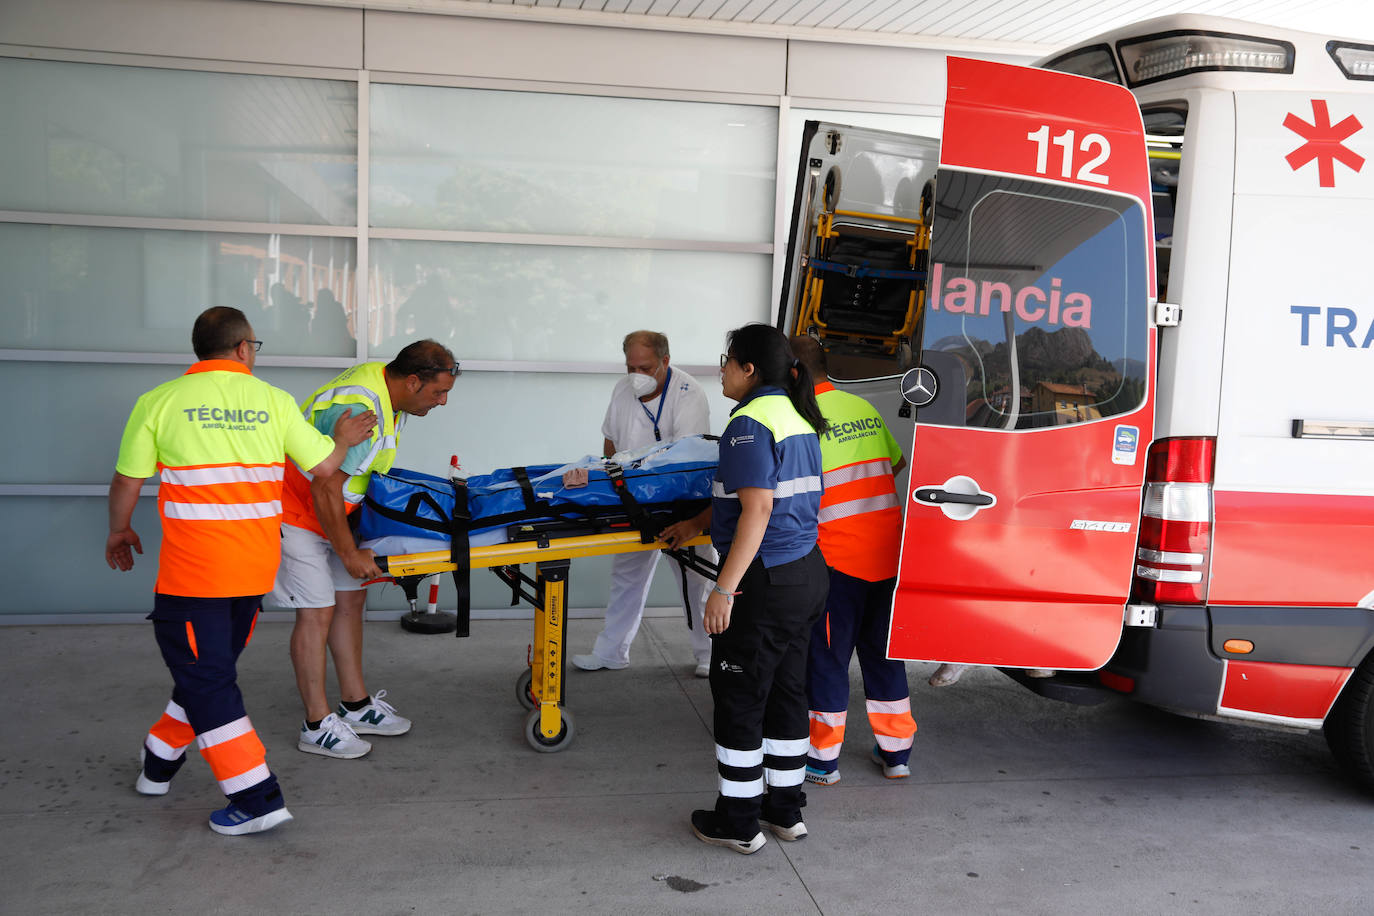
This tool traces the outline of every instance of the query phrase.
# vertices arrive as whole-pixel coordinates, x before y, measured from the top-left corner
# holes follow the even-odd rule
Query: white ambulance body
[[[1121,29],[1049,58],[1040,66],[1119,84],[1133,93],[1150,144],[1148,191],[1128,176],[1130,140],[1121,124],[1094,129],[1098,101],[1057,116],[1060,98],[977,105],[968,118],[948,109],[929,228],[930,254],[907,265],[919,277],[910,347],[943,399],[916,410],[906,530],[889,653],[896,658],[997,666],[1044,695],[1087,701],[1107,690],[1187,714],[1324,731],[1340,762],[1374,788],[1374,272],[1374,45],[1201,16],[1173,16]],[[816,309],[786,294],[780,319],[789,330],[817,330]],[[950,107],[984,77],[951,63]],[[1141,233],[1156,246],[1148,279],[1133,265]],[[1074,351],[1088,351],[1057,368],[1044,354]],[[1027,121],[985,127],[1020,106]],[[989,145],[1035,160],[989,159]],[[912,160],[928,166],[929,144],[916,141]],[[813,177],[831,164],[812,150]],[[1051,678],[1028,678],[1025,669],[1054,669]],[[1001,213],[1009,219],[999,240],[992,218]],[[1143,219],[1132,203],[1147,197]]]

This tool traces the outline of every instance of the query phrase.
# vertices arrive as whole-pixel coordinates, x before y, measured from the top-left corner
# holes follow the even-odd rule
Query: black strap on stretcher
[[[453,483],[455,492],[454,510],[449,521],[451,560],[455,568],[452,574],[457,595],[455,636],[460,637],[470,636],[471,571],[470,562],[470,549],[468,533],[470,526],[470,511],[468,507],[466,479],[455,479]]]
[[[612,461],[606,461],[605,471],[617,496],[626,510],[631,523],[639,532],[642,544],[649,544],[657,539],[658,530],[630,491],[625,481],[623,467]]]
[[[830,272],[840,273],[850,278],[869,278],[917,280],[926,277],[926,272],[903,269],[884,269],[833,261],[811,260],[807,265],[813,269]]]

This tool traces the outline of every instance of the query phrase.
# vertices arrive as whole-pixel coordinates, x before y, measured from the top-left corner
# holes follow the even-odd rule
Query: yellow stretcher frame
[[[515,542],[469,548],[470,568],[492,568],[534,607],[534,631],[526,670],[517,678],[516,697],[529,711],[524,728],[526,739],[537,752],[559,752],[569,746],[575,733],[572,715],[563,707],[565,662],[566,600],[570,561],[575,558],[671,549],[660,540],[645,544],[636,530],[619,532]],[[448,549],[376,558],[377,564],[394,579],[419,578],[453,571],[457,568]],[[518,574],[518,566],[529,563],[535,564],[535,576],[532,580]],[[709,538],[703,534],[680,546],[685,547],[709,544]],[[533,586],[533,593],[521,592],[518,582],[522,581]]]

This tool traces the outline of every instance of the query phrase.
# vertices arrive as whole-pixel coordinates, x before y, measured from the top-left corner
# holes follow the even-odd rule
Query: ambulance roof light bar
[[[1334,40],[1328,42],[1326,46],[1328,52],[1347,79],[1356,80],[1374,80],[1374,46]]]
[[[1198,30],[1176,30],[1137,38],[1123,39],[1116,44],[1124,68],[1127,85],[1134,87],[1188,73],[1207,71],[1233,71],[1293,73],[1295,46],[1290,42],[1228,33]]]

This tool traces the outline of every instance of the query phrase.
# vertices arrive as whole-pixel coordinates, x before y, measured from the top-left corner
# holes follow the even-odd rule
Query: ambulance
[[[813,122],[806,124],[778,325],[823,341],[836,385],[869,397],[897,423],[901,408],[912,418],[904,538],[889,643],[892,658],[996,667],[1046,697],[1088,702],[1115,694],[1188,715],[1302,730],[1322,729],[1336,758],[1357,780],[1374,790],[1374,164],[1374,44],[1187,14],[1152,20],[1090,40],[1028,68],[951,57],[941,140]]]

